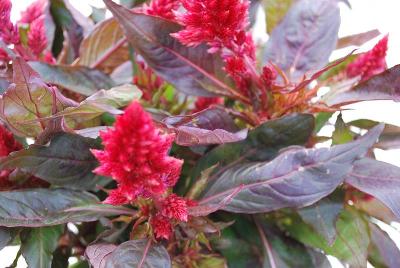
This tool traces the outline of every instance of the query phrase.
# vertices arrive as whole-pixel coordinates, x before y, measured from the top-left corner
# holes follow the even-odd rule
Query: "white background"
[[[400,1],[396,0],[350,0],[352,7],[351,11],[347,6],[341,4],[341,9],[342,23],[340,31],[340,36],[344,36],[367,31],[373,29],[377,29],[384,34],[389,33],[389,48],[387,60],[390,67],[400,63]],[[378,121],[382,121],[400,126],[400,105],[390,101],[379,101],[356,104],[349,107],[354,110],[344,111],[344,120],[348,121],[361,118],[366,118]],[[104,6],[101,0],[70,0],[71,4],[73,5],[85,15],[90,15],[92,6],[100,7]],[[400,150],[395,150],[387,151],[377,150],[376,154],[379,159],[400,166]],[[17,247],[8,247],[0,251],[0,268],[5,267],[11,263],[17,251]],[[12,19],[15,20],[19,17],[20,12],[26,8],[34,0],[12,0],[13,6]],[[378,38],[363,46],[360,50],[366,50],[370,48],[380,39]],[[340,51],[339,53],[335,53],[334,57],[342,56],[350,51]],[[323,129],[324,134],[328,134],[333,130],[330,126]],[[18,267],[23,268],[27,266],[21,257]],[[353,48],[347,49],[352,50]]]

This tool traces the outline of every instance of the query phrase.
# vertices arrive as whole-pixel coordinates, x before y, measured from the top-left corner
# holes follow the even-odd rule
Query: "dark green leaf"
[[[266,161],[271,159],[276,156],[277,152],[281,149],[291,145],[304,145],[308,140],[312,133],[314,125],[314,119],[312,115],[304,114],[294,114],[279,119],[266,122],[255,129],[249,132],[248,137],[243,141],[231,144],[220,145],[208,153],[199,160],[193,172],[192,178],[198,178],[201,172],[206,169],[217,164],[219,168],[223,167],[233,162],[246,161]]]
[[[317,134],[325,125],[329,120],[332,117],[333,113],[327,112],[322,112],[318,114],[315,119],[315,126],[314,133],[316,133]]]
[[[232,168],[228,169],[212,182],[205,192],[203,198],[199,200],[199,205],[191,209],[192,215],[206,215],[220,209],[237,213],[263,213],[287,207],[296,208],[311,205],[334,191],[343,181],[345,177],[351,170],[354,161],[366,154],[376,141],[383,129],[382,124],[369,132],[361,138],[353,142],[343,145],[339,145],[329,148],[312,149],[294,148],[283,152],[270,162],[239,164]]]
[[[399,167],[372,159],[366,158],[356,161],[353,168],[346,178],[346,182],[361,191],[373,196],[378,199],[393,211],[397,218],[400,219],[400,194],[398,190],[400,186],[400,167]]]
[[[122,268],[171,268],[171,261],[167,250],[161,245],[153,244],[148,240],[133,240],[121,244],[117,247],[109,244],[96,244],[89,246],[86,250],[85,255],[94,268],[113,268],[117,267]]]
[[[204,45],[189,48],[183,45],[176,39],[171,36],[172,33],[176,33],[183,28],[181,26],[173,22],[152,16],[136,13],[116,4],[110,0],[104,0],[108,8],[119,22],[124,30],[128,40],[132,46],[145,60],[150,67],[161,77],[173,85],[179,90],[187,94],[192,95],[212,96],[216,93],[231,96],[235,91],[224,81],[228,78],[223,73],[221,60],[214,54],[207,53],[208,48]]]
[[[19,226],[32,227],[37,227],[55,225],[70,222],[87,222],[94,221],[105,216],[109,216],[134,213],[133,211],[124,208],[98,204],[99,200],[93,195],[86,192],[61,189],[30,189],[28,190],[22,190],[7,192],[0,192],[0,226],[13,227]]]
[[[343,261],[344,261],[355,267],[367,267],[367,254],[369,242],[369,234],[368,225],[360,213],[355,210],[343,210],[339,217],[336,225],[338,234],[336,240],[331,247],[324,238],[313,231],[309,225],[302,223],[300,219],[293,220],[293,222],[285,224],[285,228],[289,233],[292,236],[306,245],[313,247],[322,249],[325,253],[336,257]]]
[[[86,96],[89,96],[95,93],[101,89],[108,89],[114,86],[114,82],[112,81],[110,77],[98,70],[92,69],[86,67],[80,66],[72,66],[60,65],[56,66],[40,62],[29,62],[30,66],[41,75],[45,82],[53,84],[70,90]]]
[[[15,152],[11,154],[6,158],[0,159],[0,169],[10,169],[19,168],[23,171],[34,175],[54,185],[62,186],[67,188],[78,189],[94,189],[98,183],[100,185],[103,179],[91,172],[99,164],[89,149],[99,148],[99,144],[95,140],[68,133],[59,133],[53,138],[48,146],[32,145],[27,149]]]
[[[330,55],[336,46],[337,38],[340,22],[340,14],[337,0],[322,0],[316,1],[304,0],[300,0],[295,2],[281,23],[274,29],[268,42],[266,48],[265,62],[271,61],[285,71],[292,80],[299,80],[307,72],[319,70],[327,64]]]
[[[362,82],[353,88],[349,87],[349,89],[345,91],[334,92],[323,100],[330,106],[341,106],[346,104],[350,104],[355,102],[377,100],[389,100],[400,101],[400,85],[399,81],[400,73],[400,65],[396,65],[382,73],[375,76],[364,82]]]
[[[57,248],[59,238],[63,231],[64,227],[62,224],[57,226],[43,227],[37,228],[33,228],[29,230],[25,230],[21,235],[21,247],[22,253],[27,263],[29,268],[51,268],[54,250]]]
[[[341,193],[335,193],[319,201],[311,206],[306,207],[302,209],[298,210],[298,212],[304,221],[312,226],[316,232],[317,232],[321,235],[327,240],[329,244],[333,243],[336,237],[336,223],[338,216],[343,209],[343,205],[344,199]]]

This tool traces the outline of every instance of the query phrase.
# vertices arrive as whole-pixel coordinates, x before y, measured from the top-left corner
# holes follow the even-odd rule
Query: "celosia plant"
[[[389,36],[385,35],[370,51],[355,50],[346,57],[329,62],[333,50],[372,40],[381,34],[375,30],[338,40],[340,20],[338,1],[329,0],[265,1],[233,0],[183,0],[121,1],[126,7],[107,0],[103,2],[114,17],[105,19],[104,10],[95,8],[90,18],[85,18],[65,0],[39,0],[26,7],[16,22],[11,21],[12,6],[20,5],[19,1],[0,0],[0,57],[3,72],[0,81],[0,204],[1,247],[20,244],[19,252],[10,267],[17,267],[18,260],[23,257],[29,267],[96,267],[218,268],[227,267],[331,267],[332,257],[347,267],[400,267],[400,251],[385,230],[397,231],[390,223],[400,221],[400,167],[375,160],[374,149],[398,148],[400,127],[364,119],[345,121],[341,113],[351,103],[378,100],[399,100],[400,66],[388,67],[386,60]],[[255,43],[253,24],[257,8],[266,12],[270,36],[266,43]],[[333,129],[332,135],[326,136],[320,131],[325,125]]]

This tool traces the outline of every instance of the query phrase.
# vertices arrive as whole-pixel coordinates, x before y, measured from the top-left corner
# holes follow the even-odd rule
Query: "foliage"
[[[351,267],[366,267],[368,262],[377,267],[400,267],[400,251],[386,232],[391,222],[400,220],[400,167],[376,160],[372,150],[400,148],[400,127],[364,119],[346,122],[340,113],[350,103],[378,100],[400,100],[400,66],[388,68],[385,60],[388,36],[384,36],[372,50],[328,62],[334,49],[363,44],[380,34],[375,30],[338,39],[340,20],[339,0],[297,1],[255,0],[167,0],[104,2],[114,18],[105,19],[106,9],[93,8],[93,13],[88,19],[74,9],[67,0],[38,0],[28,7],[16,24],[10,21],[11,0],[0,0],[0,62],[3,68],[0,84],[0,248],[16,243],[21,247],[12,268],[23,255],[29,267],[125,267],[196,268],[217,267],[330,267],[328,255]],[[269,37],[267,44],[255,44],[251,32],[256,12],[260,7],[266,11]],[[319,136],[320,131],[326,124],[335,129],[330,137]],[[321,86],[330,90],[320,94]],[[67,263],[74,256],[76,264]]]

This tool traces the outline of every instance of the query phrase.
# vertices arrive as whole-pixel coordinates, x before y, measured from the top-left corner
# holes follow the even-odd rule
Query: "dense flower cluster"
[[[47,40],[44,22],[44,10],[46,1],[38,0],[31,4],[25,11],[21,13],[21,19],[15,24],[11,23],[10,16],[12,6],[10,0],[0,0],[0,22],[3,26],[0,30],[0,36],[6,45],[13,45],[16,52],[26,60],[42,60],[50,63],[54,63],[54,59],[52,56],[50,51],[46,51],[47,44]],[[21,38],[19,31],[19,26],[28,27],[27,40]],[[9,58],[5,51],[1,51],[0,59],[8,62]]]
[[[349,77],[354,77],[361,76],[362,81],[366,80],[382,72],[387,69],[386,59],[385,59],[388,47],[388,35],[387,35],[382,39],[375,45],[373,49],[359,56],[353,63],[349,64],[346,71]]]
[[[240,31],[244,31],[248,24],[248,10],[249,2],[246,0],[186,0],[181,2],[186,11],[186,12],[178,16],[178,21],[186,28],[173,35],[177,38],[184,44],[190,46],[195,46],[205,42],[211,44],[217,43],[230,44],[232,37],[236,36]]]
[[[194,104],[195,106],[192,112],[194,113],[199,112],[210,107],[212,105],[214,105],[223,104],[224,100],[223,98],[217,97],[198,97],[195,103]]]
[[[149,3],[150,4],[145,4],[143,9],[144,13],[149,15],[158,16],[167,19],[171,19],[171,20],[175,18],[174,10],[178,9],[180,4],[180,0],[154,0]]]
[[[175,185],[179,177],[182,164],[181,160],[168,156],[168,152],[171,147],[174,137],[172,134],[163,134],[155,127],[149,114],[146,113],[139,103],[133,102],[125,111],[124,115],[118,117],[115,124],[114,129],[110,129],[101,133],[101,137],[105,148],[103,151],[97,150],[93,150],[94,154],[100,162],[100,166],[94,171],[101,175],[110,176],[118,182],[118,188],[110,192],[108,197],[105,202],[111,204],[115,205],[128,203],[135,200],[138,196],[146,197],[150,197],[163,194],[170,187]]]

